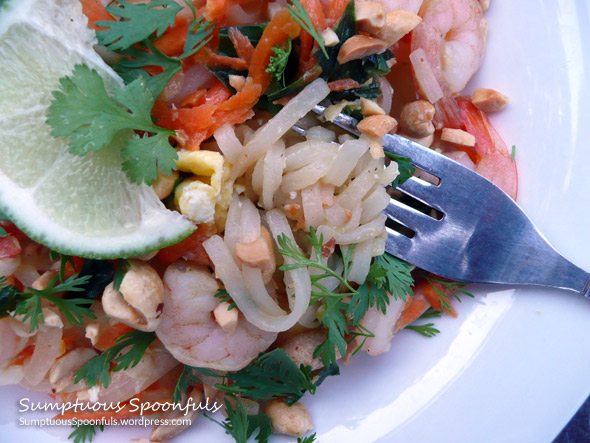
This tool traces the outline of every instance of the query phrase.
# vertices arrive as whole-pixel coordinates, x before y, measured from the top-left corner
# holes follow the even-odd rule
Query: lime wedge
[[[45,122],[53,91],[59,87],[59,78],[70,74],[76,64],[86,64],[101,73],[109,90],[122,85],[122,81],[92,48],[95,41],[94,31],[87,28],[87,19],[82,13],[80,0],[6,0],[0,5],[0,208],[15,224],[32,238],[59,252],[91,258],[121,258],[139,255],[178,242],[194,230],[195,226],[178,213],[167,210],[149,186],[131,184],[121,168],[120,150],[123,139],[98,152],[79,157],[70,154],[66,141],[50,136],[51,129]]]

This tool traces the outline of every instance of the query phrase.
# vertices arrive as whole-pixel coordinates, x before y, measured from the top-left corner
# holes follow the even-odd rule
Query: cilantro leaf
[[[106,260],[85,259],[79,277],[89,276],[88,282],[80,287],[84,289],[79,293],[79,297],[94,300],[102,295],[106,287],[113,279],[114,274],[112,264]]]
[[[31,331],[35,331],[44,320],[42,309],[42,300],[44,299],[53,303],[62,313],[66,321],[72,325],[79,325],[83,324],[83,317],[96,318],[94,314],[88,307],[83,306],[93,304],[92,300],[80,298],[61,298],[53,295],[62,292],[80,292],[84,290],[82,286],[86,284],[90,278],[89,276],[80,277],[79,279],[77,274],[58,284],[58,276],[54,277],[45,289],[40,290],[28,287],[22,292],[19,291],[14,310],[14,316],[23,315],[22,321],[30,320]]]
[[[234,396],[225,397],[224,403],[227,417],[223,422],[219,422],[206,414],[205,417],[223,427],[226,433],[233,437],[236,443],[247,443],[254,433],[258,430],[255,440],[261,443],[266,443],[272,433],[272,428],[270,418],[266,415],[262,414],[254,415],[248,415],[242,401]]]
[[[1,226],[0,227],[0,237],[6,237],[8,234],[6,230]]]
[[[394,179],[391,186],[394,188],[408,180],[413,174],[415,172],[415,168],[412,164],[410,158],[405,157],[386,151],[385,150],[385,155],[390,159],[398,164],[399,175]]]
[[[74,443],[79,443],[92,442],[93,438],[96,434],[96,426],[88,424],[73,425],[74,430],[68,437],[68,439],[72,439]],[[104,425],[98,425],[100,431],[104,431]]]
[[[195,373],[195,368],[187,365],[183,365],[183,369],[176,384],[173,393],[172,400],[174,403],[178,403],[182,400],[182,395],[188,393],[189,388],[201,382],[201,381]]]
[[[121,153],[126,159],[123,166],[132,182],[139,183],[144,182],[150,185],[158,174],[153,171],[159,167],[168,175],[175,166],[174,161],[177,157],[176,150],[169,145],[168,136],[174,135],[174,131],[158,127],[152,122],[150,113],[154,103],[152,93],[146,88],[144,79],[138,79],[123,88],[113,91],[113,97],[108,97],[103,80],[97,72],[84,65],[76,65],[71,77],[60,78],[61,90],[52,92],[54,97],[49,108],[47,123],[54,128],[51,133],[54,137],[64,137],[69,138],[70,153],[78,155],[84,155],[92,151],[98,151],[112,142],[120,132],[131,134],[135,131],[144,131],[155,136],[129,140]]]
[[[174,25],[176,15],[181,11],[182,7],[172,0],[152,0],[147,4],[137,4],[122,0],[118,0],[119,6],[106,6],[106,11],[112,15],[123,19],[112,21],[98,21],[96,25],[107,29],[96,32],[100,44],[107,46],[113,51],[125,49],[147,38],[154,33],[160,38],[169,27]]]
[[[183,59],[192,56],[207,44],[213,38],[214,24],[210,23],[203,17],[196,18],[195,15],[189,27],[186,41],[184,46],[183,53],[178,59]],[[195,14],[194,9],[193,10],[193,14]]]
[[[230,305],[227,310],[231,310],[237,307],[235,303],[227,291],[228,290],[222,289],[218,289],[218,290],[214,296],[219,299],[220,303],[221,303],[225,302],[230,304]]]
[[[106,388],[110,383],[111,362],[116,363],[112,370],[115,371],[125,370],[138,364],[149,346],[156,338],[155,333],[135,330],[119,337],[113,346],[107,349],[100,354],[92,358],[74,373],[75,384],[84,380],[89,388],[99,384]],[[128,352],[122,353],[126,348]]]
[[[319,345],[314,351],[313,358],[321,356],[322,365],[328,367],[337,360],[336,350],[337,348],[341,356],[346,355],[347,343],[344,337],[348,334],[348,321],[346,315],[346,311],[349,305],[338,299],[331,299],[325,299],[325,309],[321,319],[321,323],[327,330],[326,340]]]
[[[147,89],[151,91],[154,97],[158,97],[172,78],[175,75],[182,70],[182,64],[180,60],[167,56],[157,49],[153,44],[146,40],[143,44],[147,50],[131,47],[121,53],[126,56],[114,65],[114,69],[123,79],[126,84],[130,84],[135,80],[139,78],[145,79]],[[160,66],[164,71],[151,77],[143,68],[149,66]]]
[[[223,384],[216,384],[217,388],[226,392],[257,400],[267,400],[279,397],[284,397],[288,405],[292,405],[301,398],[306,391],[314,393],[316,388],[315,384],[311,380],[311,367],[302,365],[299,368],[282,348],[277,349],[261,355],[249,365],[234,373],[229,373],[224,377],[232,382],[231,385]]]
[[[314,431],[314,433],[308,436],[304,437],[298,437],[297,442],[298,443],[313,443],[317,441],[316,438],[316,434]]]

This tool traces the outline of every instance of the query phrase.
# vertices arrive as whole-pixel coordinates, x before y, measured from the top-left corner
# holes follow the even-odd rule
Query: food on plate
[[[183,407],[205,401],[225,406],[225,417],[206,415],[240,443],[253,436],[265,442],[274,431],[313,441],[313,418],[299,401],[361,351],[375,356],[389,350],[394,334],[405,328],[430,337],[439,332],[428,319],[454,312],[452,301],[468,294],[462,283],[443,280],[385,253],[387,217],[381,212],[393,197],[433,216],[431,209],[408,200],[396,187],[413,175],[435,183],[437,178],[412,166],[411,160],[383,151],[383,136],[396,132],[437,150],[488,178],[514,198],[517,191],[516,165],[485,113],[502,109],[509,99],[493,89],[477,89],[471,98],[460,94],[483,61],[486,39],[485,3],[474,0],[376,1],[318,0],[258,2],[221,0],[192,1],[5,0],[0,6],[0,383],[47,393],[58,402],[120,403],[121,412],[64,410],[57,418],[79,420],[70,437],[79,442],[94,437],[102,420],[152,414],[171,420],[183,416],[177,409],[140,411],[132,405],[148,402]],[[358,139],[329,123],[342,111],[358,119]],[[156,424],[151,433],[151,441],[166,441],[189,426]],[[328,106],[321,117],[309,113],[319,102]],[[198,409],[188,416],[199,425]],[[400,224],[389,227],[408,233]]]

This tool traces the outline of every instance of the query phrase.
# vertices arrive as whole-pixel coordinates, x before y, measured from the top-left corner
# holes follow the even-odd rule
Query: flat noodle
[[[343,143],[339,149],[335,159],[330,168],[323,181],[326,183],[330,183],[336,186],[342,186],[349,176],[355,167],[359,159],[368,149],[368,144],[358,140],[350,140]]]
[[[325,156],[302,168],[287,174],[283,177],[281,188],[284,192],[290,192],[302,190],[304,188],[312,185],[322,178],[330,168],[334,158],[333,156]]]
[[[327,97],[330,91],[325,81],[321,79],[316,79],[306,87],[296,96],[285,105],[277,115],[270,120],[256,132],[253,138],[245,147],[243,152],[238,159],[232,172],[232,178],[236,178],[243,174],[247,168],[263,156],[270,146],[275,143],[301,118],[313,109],[314,106]]]
[[[390,197],[385,188],[377,185],[366,197],[362,202],[362,213],[360,221],[363,224],[368,222],[373,219],[386,208],[390,201]]]
[[[285,144],[281,139],[278,142],[274,144],[264,157],[263,164],[262,196],[261,201],[262,207],[268,210],[273,209],[273,201],[274,195],[281,185],[283,172],[285,165]]]
[[[385,229],[385,221],[387,217],[383,214],[378,214],[380,215],[370,222],[361,226],[350,232],[346,233],[336,233],[334,236],[337,244],[347,245],[361,242],[375,237],[382,234]]]
[[[320,190],[320,184],[318,183],[301,190],[301,195],[305,220],[306,224],[306,229],[310,226],[316,228],[323,223],[325,216]]]
[[[238,139],[231,124],[226,124],[215,131],[213,135],[221,152],[230,163],[234,163],[244,148]]]
[[[260,237],[261,233],[261,220],[259,211],[251,200],[242,196],[239,200],[239,204],[241,205],[240,226],[240,243],[249,243],[254,241]]]
[[[349,274],[349,280],[358,284],[361,284],[365,281],[368,274],[372,257],[373,245],[374,239],[370,239],[360,243],[356,246],[352,255],[352,265]]]

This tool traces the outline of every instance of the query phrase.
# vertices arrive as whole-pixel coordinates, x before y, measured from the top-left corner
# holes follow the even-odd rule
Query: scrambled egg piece
[[[230,167],[219,152],[202,150],[200,151],[178,151],[179,158],[176,163],[178,170],[192,173],[196,176],[183,181],[175,190],[175,202],[180,212],[196,224],[214,222],[219,229],[223,229],[228,208],[233,188],[233,183],[230,179]]]

